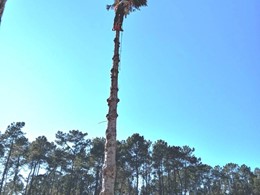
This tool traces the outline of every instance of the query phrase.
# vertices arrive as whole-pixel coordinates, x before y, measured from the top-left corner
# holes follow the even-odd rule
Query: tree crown
[[[127,15],[129,12],[133,12],[137,10],[140,10],[140,7],[145,6],[147,6],[147,0],[123,0],[127,2],[128,2],[128,6],[127,8],[128,12]],[[115,0],[113,4],[109,5],[106,6],[107,10],[113,9],[117,7],[118,5],[122,0]]]

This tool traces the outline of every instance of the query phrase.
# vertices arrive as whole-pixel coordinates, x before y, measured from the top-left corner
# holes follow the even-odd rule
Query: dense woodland
[[[27,195],[98,195],[101,189],[101,176],[104,154],[104,148],[105,138],[99,138],[89,139],[86,133],[76,130],[72,130],[67,133],[60,131],[56,132],[56,138],[55,142],[49,142],[45,136],[40,136],[30,143],[22,129],[25,125],[24,121],[10,124],[5,131],[0,133],[0,188],[1,194],[6,195],[22,194]],[[212,167],[202,163],[201,159],[194,155],[194,148],[187,146],[172,146],[161,140],[154,142],[147,140],[142,136],[138,134],[134,134],[125,140],[118,141],[117,152],[117,176],[115,190],[118,195],[126,194],[133,195],[177,195],[181,194],[200,195],[204,194],[215,195],[229,194],[236,195],[260,195],[260,169],[251,170],[249,166],[229,163],[222,167],[218,166]]]

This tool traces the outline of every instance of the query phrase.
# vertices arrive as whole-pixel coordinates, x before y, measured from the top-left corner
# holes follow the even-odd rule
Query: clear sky
[[[134,133],[138,133],[153,141],[163,139],[171,145],[188,145],[196,148],[195,155],[201,157],[203,162],[212,166],[225,164],[231,162],[248,165],[253,168],[260,167],[260,26],[260,0],[220,0],[216,1],[202,0],[193,1],[173,0],[149,1],[149,6],[128,16],[123,26],[120,72],[119,76],[118,139],[125,139]],[[50,140],[54,140],[55,133],[59,130],[65,131],[76,129],[89,133],[89,138],[105,136],[107,122],[105,117],[108,109],[106,101],[109,95],[110,79],[110,70],[112,63],[114,33],[112,30],[114,11],[106,11],[105,6],[113,1],[66,1],[62,0],[48,1],[37,1],[33,0],[21,1],[7,1],[0,29],[0,129],[2,133],[11,122],[26,121],[25,131],[31,140],[40,135],[45,135]]]

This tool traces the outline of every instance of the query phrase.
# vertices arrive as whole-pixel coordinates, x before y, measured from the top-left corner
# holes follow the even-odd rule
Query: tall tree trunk
[[[15,167],[14,172],[13,183],[12,181],[13,185],[12,194],[16,194],[17,188],[17,183],[19,170],[20,164],[20,157],[22,156],[19,156],[17,160],[16,166]]]
[[[29,195],[33,194],[32,193],[31,190],[32,192],[32,188],[34,180],[36,170],[38,163],[37,161],[33,167],[31,179],[29,184],[29,188],[27,193],[24,194]]]
[[[29,189],[30,179],[32,173],[34,169],[34,166],[32,161],[31,165],[31,169],[26,180],[25,193],[23,194],[27,195],[28,189]]]
[[[120,63],[119,54],[119,50],[120,44],[119,39],[120,35],[120,31],[116,31],[116,36],[114,40],[115,48],[114,46],[113,66],[111,70],[111,79],[110,96],[107,100],[109,108],[107,116],[108,123],[106,133],[105,152],[105,156],[103,169],[102,174],[102,190],[100,194],[101,195],[114,195],[114,191],[116,172],[116,124],[118,115],[117,112],[117,103],[119,102],[118,95],[118,83],[119,61]]]
[[[184,194],[186,195],[187,193],[187,168],[185,167],[187,167],[185,163],[184,168]]]
[[[99,187],[100,181],[99,183],[100,170],[98,166],[96,171],[95,178],[95,188],[94,195],[98,195],[98,191],[100,190]]]
[[[75,172],[74,169],[74,161],[75,159],[72,160],[72,165],[71,172],[69,178],[68,189],[66,190],[66,194],[69,195],[73,194],[72,192],[73,186],[76,184],[74,183],[78,183],[73,179],[75,178],[74,173]]]
[[[162,187],[161,174],[161,170],[160,170],[158,172],[158,177],[159,191],[159,195],[162,195]],[[159,168],[160,169],[160,166]]]
[[[174,176],[173,183],[174,181],[173,185],[174,191],[174,195],[177,195],[178,193],[178,189],[177,178],[176,174],[177,170],[175,169],[173,169],[174,172]]]
[[[183,183],[182,179],[180,175],[180,171],[179,173],[180,170],[177,170],[177,174],[180,184],[180,191],[183,195]]]
[[[0,23],[1,25],[1,21],[4,10],[5,6],[7,0],[0,0]]]
[[[139,171],[137,167],[136,169],[136,180],[137,178],[136,187],[136,195],[140,194],[139,193],[139,188],[138,190],[139,186]]]
[[[13,147],[13,141],[12,141],[9,151],[6,162],[4,168],[2,175],[2,178],[0,184],[0,195],[2,191],[5,178],[5,177],[7,174],[9,165],[10,159],[12,153]]]
[[[166,195],[167,193],[170,194],[172,193],[172,188],[171,190],[172,186],[171,173],[172,172],[168,170],[167,173],[168,174],[167,178],[168,176],[167,181],[168,187],[167,185],[168,189],[166,187],[167,190]]]

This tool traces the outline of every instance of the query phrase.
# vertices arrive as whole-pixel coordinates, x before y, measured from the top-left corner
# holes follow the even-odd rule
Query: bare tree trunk
[[[17,183],[16,183],[19,176],[18,176],[20,164],[20,157],[22,156],[19,156],[16,163],[14,173],[13,180],[12,184],[13,182],[13,189],[11,190],[12,194],[17,194],[17,191],[16,193],[17,189]]]
[[[0,25],[1,23],[1,19],[4,11],[5,5],[7,0],[0,0]]]
[[[119,61],[120,63],[119,54],[119,50],[120,44],[119,39],[120,35],[120,31],[116,31],[116,36],[114,40],[115,45],[114,50],[113,62],[113,66],[111,70],[111,81],[110,96],[107,100],[109,108],[109,110],[107,116],[108,124],[106,132],[105,152],[104,167],[103,165],[102,178],[102,190],[100,194],[101,195],[114,195],[114,190],[116,174],[116,123],[118,115],[117,112],[117,103],[119,102],[118,95],[118,83]]]
[[[100,180],[99,176],[100,178],[100,170],[97,166],[97,170],[95,176],[95,188],[94,195],[98,195],[98,191],[100,190],[99,187],[100,182],[99,182]]]
[[[0,194],[1,194],[3,187],[4,181],[5,183],[5,178],[8,172],[8,169],[10,161],[11,155],[13,151],[13,141],[12,141],[9,151],[6,162],[4,168],[2,175],[2,178],[0,184]]]
[[[38,163],[37,161],[35,164],[35,166],[34,164],[32,171],[33,169],[31,179],[29,184],[29,188],[27,194],[25,191],[25,195],[31,195],[32,193],[32,191],[31,193],[33,184],[35,177],[34,179],[36,170]]]

